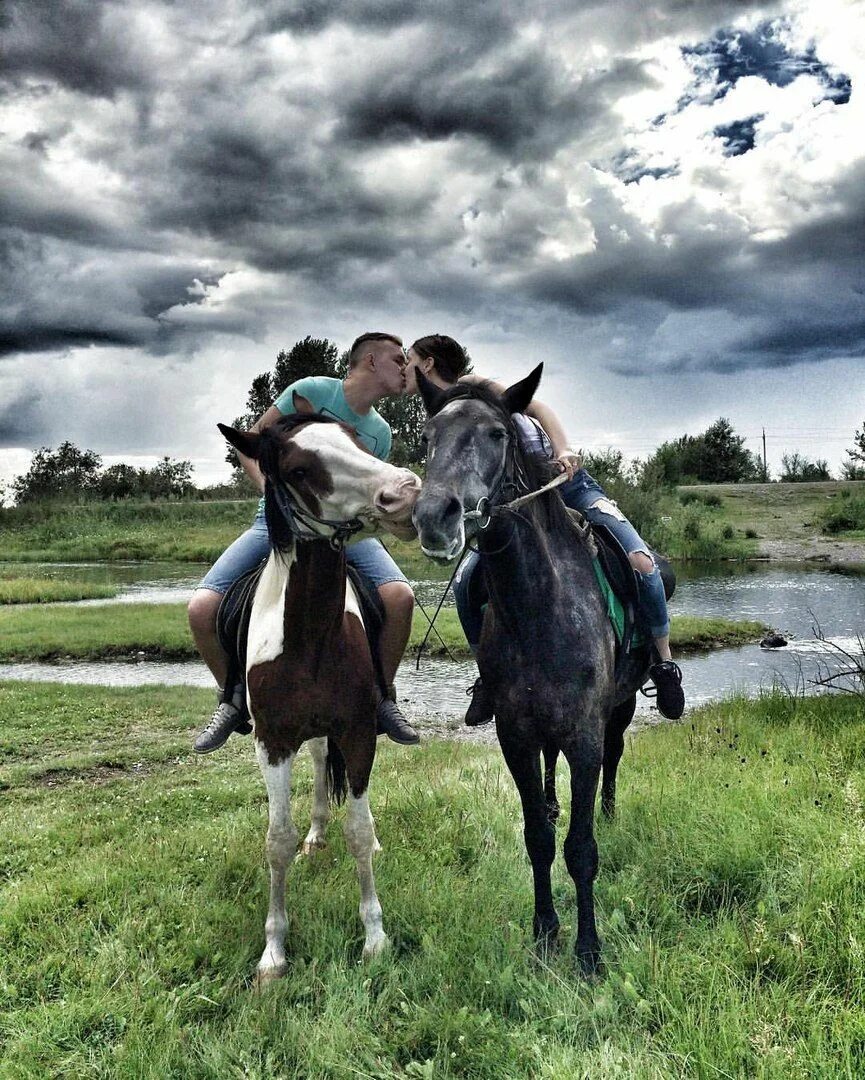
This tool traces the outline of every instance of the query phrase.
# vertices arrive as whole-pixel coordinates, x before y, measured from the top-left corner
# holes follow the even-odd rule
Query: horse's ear
[[[506,407],[510,413],[519,413],[524,412],[531,402],[535,394],[540,381],[543,370],[543,363],[540,363],[527,377],[506,389],[502,396]]]
[[[260,437],[257,433],[243,432],[220,423],[218,427],[223,435],[243,456],[257,460],[259,455]]]
[[[299,414],[311,414],[315,412],[315,408],[310,400],[299,393],[296,390],[292,392],[292,399],[295,412]]]
[[[428,416],[433,416],[439,411],[443,404],[446,393],[432,382],[418,369],[416,369],[416,380]]]

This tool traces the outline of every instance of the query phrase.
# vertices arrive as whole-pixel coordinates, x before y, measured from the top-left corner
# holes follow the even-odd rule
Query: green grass
[[[830,535],[839,535],[844,538],[858,538],[865,539],[865,493],[856,496],[849,492],[841,491],[841,498],[837,499],[831,506],[824,508],[820,516],[822,533]]]
[[[50,660],[67,657],[79,659],[102,659],[127,656],[141,652],[156,659],[183,659],[197,656],[188,628],[185,603],[120,604],[100,606],[34,609],[0,608],[0,660]],[[671,634],[672,646],[680,651],[744,643],[758,639],[765,629],[762,623],[674,616]],[[436,622],[438,632],[455,658],[470,655],[454,608],[442,609]],[[416,649],[426,632],[428,624],[422,613],[415,608],[409,651]],[[443,655],[445,650],[434,632],[426,645],[430,655]]]
[[[34,577],[19,577],[11,578],[3,576],[0,580],[0,605],[46,603],[87,599],[102,599],[114,597],[119,591],[119,586],[85,582],[73,582]]]
[[[860,1077],[864,1050],[865,762],[862,701],[850,697],[727,702],[695,713],[687,724],[648,729],[628,745],[620,772],[618,820],[597,825],[601,865],[595,893],[607,974],[593,985],[578,979],[569,950],[574,938],[574,891],[558,854],[553,883],[565,947],[546,964],[534,959],[530,940],[531,888],[517,799],[497,749],[430,741],[411,751],[380,743],[371,796],[384,851],[376,860],[377,885],[394,951],[371,965],[362,964],[355,876],[335,821],[326,854],[289,871],[289,976],[259,996],[249,985],[262,946],[268,882],[264,859],[265,799],[248,740],[233,738],[224,751],[202,760],[189,753],[189,739],[212,703],[210,694],[185,688],[109,689],[0,683],[0,784],[4,785],[4,839],[0,855],[0,1075],[18,1078],[429,1077],[513,1078]],[[304,754],[295,772],[295,818],[302,831],[308,822],[311,780]]]
[[[843,510],[847,499],[861,499],[865,493],[865,481],[834,481],[821,483],[786,483],[722,485],[700,485],[678,489],[680,494],[689,493],[693,496],[719,496],[721,503],[719,521],[732,525],[737,536],[750,527],[761,539],[790,541],[806,539],[820,534],[823,516],[837,510]]]
[[[218,502],[130,502],[43,505],[35,504],[0,511],[0,560],[20,562],[65,561],[122,561],[131,560],[212,562],[251,522],[255,512],[256,500]]]

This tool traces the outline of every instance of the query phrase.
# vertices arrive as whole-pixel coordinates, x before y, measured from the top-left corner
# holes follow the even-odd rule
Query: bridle
[[[267,476],[267,483],[272,493],[275,505],[292,535],[298,541],[308,541],[318,539],[327,539],[333,550],[340,550],[350,538],[365,528],[365,523],[358,517],[346,520],[332,519],[317,516],[303,506],[288,486],[282,481],[274,482]],[[320,533],[314,526],[318,525],[332,531],[329,535]],[[309,532],[301,531],[304,526]]]

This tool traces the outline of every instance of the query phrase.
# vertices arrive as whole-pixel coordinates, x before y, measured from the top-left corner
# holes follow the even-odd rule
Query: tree
[[[854,448],[845,451],[849,460],[842,463],[842,478],[849,480],[865,480],[865,422],[863,422],[862,428],[856,431],[854,437]]]
[[[812,461],[798,452],[782,455],[781,482],[816,482],[827,481],[832,479],[826,460],[820,459]]]
[[[340,353],[337,346],[327,339],[318,339],[308,336],[293,345],[290,350],[279,353],[272,373],[265,372],[255,377],[248,393],[245,413],[233,421],[236,428],[247,429],[253,425],[289,384],[308,376],[327,376],[343,380],[349,371],[349,354],[347,350]],[[396,465],[409,466],[421,463],[424,457],[420,441],[425,414],[420,397],[390,397],[378,402],[376,407],[391,427],[393,438],[390,461]],[[243,485],[245,477],[235,450],[231,448],[225,458],[234,469],[233,480],[236,485]],[[471,370],[470,358],[467,370]]]
[[[14,479],[11,489],[18,504],[51,499],[74,499],[93,493],[98,485],[101,457],[93,451],[80,449],[69,441],[64,441],[54,453],[50,448],[42,447],[35,452],[28,471]]]
[[[662,483],[673,486],[684,483],[732,483],[758,479],[763,475],[762,462],[744,447],[745,437],[737,436],[728,419],[721,417],[703,433],[697,436],[685,435],[674,441],[663,443],[643,467],[647,475],[658,476]]]
[[[141,492],[155,499],[182,498],[192,493],[194,486],[191,478],[193,467],[189,460],[173,460],[166,455],[152,469],[139,469],[139,479]]]

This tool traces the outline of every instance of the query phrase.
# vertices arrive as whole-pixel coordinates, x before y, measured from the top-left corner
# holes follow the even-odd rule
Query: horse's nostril
[[[450,518],[461,514],[462,510],[461,504],[457,498],[453,497],[447,502],[445,513],[446,517]]]

